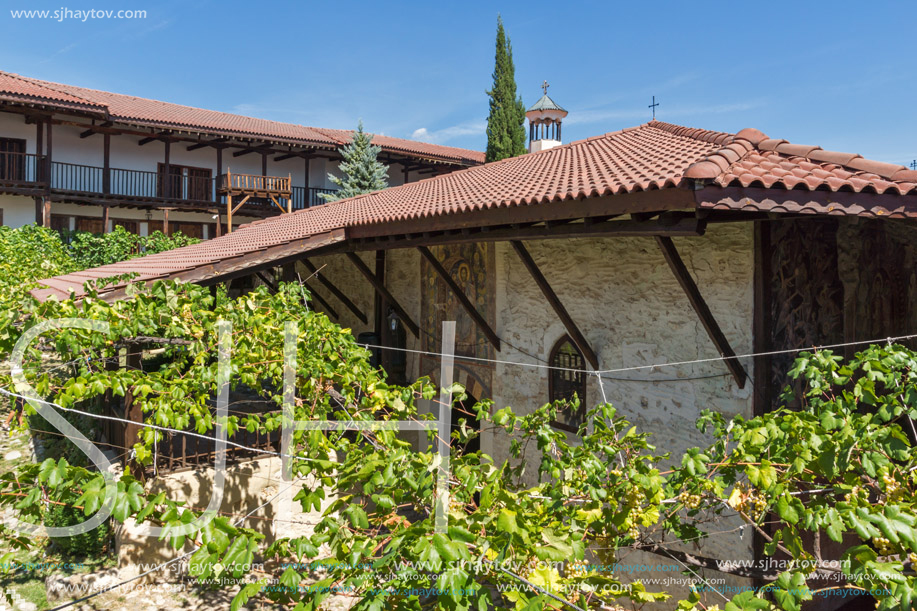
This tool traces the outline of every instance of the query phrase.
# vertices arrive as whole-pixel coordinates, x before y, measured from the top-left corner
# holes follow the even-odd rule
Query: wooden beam
[[[512,240],[510,243],[549,303],[563,324],[570,337],[595,371],[599,369],[598,357],[561,302],[523,244],[517,240]]]
[[[214,140],[204,141],[198,142],[187,146],[186,149],[188,151],[192,151],[211,146],[215,146],[224,143],[229,140],[225,138],[219,138]]]
[[[159,140],[160,138],[156,136],[151,136],[153,137],[148,137],[141,139],[138,143],[139,146],[145,146],[145,145],[155,141]]]
[[[688,271],[679,254],[671,238],[664,236],[656,236],[656,240],[666,261],[685,293],[720,355],[725,358],[725,364],[733,376],[739,388],[743,388],[748,375],[738,361],[735,354],[700,293],[695,282]]]
[[[302,259],[303,264],[309,271],[322,284],[364,324],[368,324],[368,319],[365,313],[359,308],[339,289],[328,279],[307,259]]]
[[[335,319],[340,319],[339,315],[335,309],[316,291],[304,281],[303,284],[309,292],[310,297],[314,298],[318,303],[322,305],[326,312],[331,315]]]
[[[110,215],[110,206],[104,206],[103,209],[102,224],[103,222],[103,234],[109,233]]]
[[[370,283],[379,295],[385,299],[393,308],[407,327],[415,337],[419,337],[420,330],[418,325],[413,320],[404,309],[386,288],[383,283],[378,280],[374,274],[358,255],[347,252],[346,255],[358,270]]]
[[[169,208],[164,208],[163,211],[163,231],[164,235],[169,236]]]
[[[519,224],[507,226],[472,228],[468,230],[455,230],[398,236],[381,236],[350,241],[353,250],[368,250],[402,248],[443,244],[471,243],[505,241],[516,239],[532,240],[607,237],[652,237],[659,235],[692,237],[704,235],[705,223],[692,216],[682,218],[666,217],[673,222],[663,221],[640,222],[627,220],[619,221],[603,221],[593,222],[589,219],[579,223]]]
[[[264,271],[259,270],[255,272],[255,275],[262,280],[263,283],[269,288],[272,293],[277,293],[277,287],[272,280],[268,278]]]
[[[97,133],[101,133],[110,134],[111,132],[117,130],[110,130],[104,129],[110,127],[113,123],[110,121],[106,121],[98,125],[94,125],[80,134],[80,138],[83,139],[91,136]]]
[[[484,334],[498,352],[501,348],[500,339],[483,316],[478,311],[465,294],[463,290],[427,247],[421,246],[417,248],[423,256],[431,265],[436,272],[451,290],[462,306],[478,327]]]

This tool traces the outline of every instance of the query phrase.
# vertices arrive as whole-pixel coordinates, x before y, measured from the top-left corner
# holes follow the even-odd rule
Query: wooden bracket
[[[655,238],[667,263],[684,291],[688,299],[721,356],[725,358],[724,363],[733,376],[739,388],[744,388],[747,377],[746,372],[739,362],[727,339],[712,314],[680,256],[671,238],[663,236],[656,236]]]
[[[322,284],[362,322],[367,325],[368,319],[365,313],[359,308],[339,289],[318,270],[309,260],[304,258],[302,261],[304,265],[309,271]]]
[[[599,369],[598,357],[585,338],[539,269],[522,242],[512,239],[511,244],[549,303],[565,327],[571,339],[595,371]]]
[[[404,323],[414,336],[419,338],[420,331],[419,327],[394,297],[363,261],[359,256],[347,251],[346,255],[358,270],[370,283],[379,295],[383,297],[393,308]]]
[[[498,352],[501,348],[500,339],[488,323],[486,319],[481,315],[465,294],[463,290],[427,247],[419,245],[418,249],[423,256],[430,264],[443,281],[446,283],[465,310],[479,328]]]

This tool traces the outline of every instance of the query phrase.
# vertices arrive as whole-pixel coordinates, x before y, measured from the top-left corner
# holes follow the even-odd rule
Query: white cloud
[[[486,132],[486,123],[482,121],[473,121],[432,131],[424,127],[419,128],[414,130],[411,135],[411,139],[437,144],[446,142],[455,138],[465,136],[482,134]]]

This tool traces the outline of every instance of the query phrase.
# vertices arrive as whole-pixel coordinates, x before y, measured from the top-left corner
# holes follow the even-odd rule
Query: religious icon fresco
[[[495,351],[485,335],[479,330],[450,289],[435,272],[425,259],[421,261],[422,294],[422,342],[424,351],[437,352],[441,351],[441,339],[439,333],[443,320],[456,320],[455,355],[491,359],[495,358]],[[462,289],[470,301],[485,318],[493,324],[495,320],[495,293],[494,272],[495,258],[493,245],[488,243],[471,243],[432,247],[431,251]],[[480,399],[491,397],[493,365],[488,363],[474,363],[457,359],[455,363],[455,380],[465,386],[469,393]],[[438,376],[439,358],[423,357],[421,364],[421,375],[429,375],[435,380]]]

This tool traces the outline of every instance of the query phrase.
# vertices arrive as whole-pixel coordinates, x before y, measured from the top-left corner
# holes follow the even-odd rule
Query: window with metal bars
[[[575,409],[568,408],[559,412],[552,426],[576,433],[584,420],[586,401],[586,386],[585,359],[570,337],[565,335],[556,342],[550,354],[549,361],[551,367],[549,379],[549,396],[551,402],[562,400],[572,400],[575,395],[580,401],[579,407]]]

